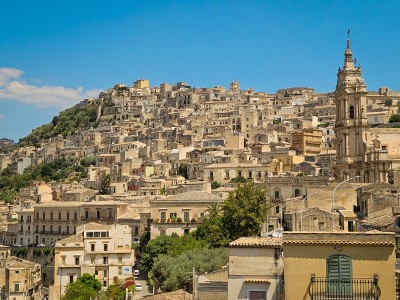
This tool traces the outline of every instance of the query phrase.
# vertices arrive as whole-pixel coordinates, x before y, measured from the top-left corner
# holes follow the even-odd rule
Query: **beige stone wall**
[[[229,300],[244,299],[248,299],[248,290],[263,290],[267,291],[267,299],[278,299],[278,293],[282,272],[283,274],[283,262],[281,258],[275,259],[275,248],[230,248],[229,265],[229,273],[228,286]],[[268,284],[264,282],[257,283],[245,282],[247,280],[267,280],[271,282]]]

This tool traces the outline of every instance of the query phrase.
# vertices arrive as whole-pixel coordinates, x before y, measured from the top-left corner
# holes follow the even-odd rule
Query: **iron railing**
[[[312,275],[307,291],[312,300],[340,300],[344,299],[349,300],[375,300],[380,299],[381,291],[378,285],[378,276],[376,275],[372,278],[363,278],[341,279],[330,279],[323,277],[316,277]]]

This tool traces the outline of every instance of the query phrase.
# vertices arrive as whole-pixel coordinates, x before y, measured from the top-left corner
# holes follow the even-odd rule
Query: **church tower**
[[[351,47],[350,35],[348,30],[347,46],[344,55],[344,64],[342,68],[339,68],[337,75],[337,83],[335,92],[336,108],[336,122],[335,126],[336,140],[336,164],[334,168],[334,176],[338,182],[357,176],[361,176],[352,182],[367,182],[386,181],[386,174],[389,164],[379,160],[379,154],[367,149],[367,135],[370,130],[367,120],[366,112],[367,106],[367,92],[360,65],[356,66],[356,61],[353,57]]]

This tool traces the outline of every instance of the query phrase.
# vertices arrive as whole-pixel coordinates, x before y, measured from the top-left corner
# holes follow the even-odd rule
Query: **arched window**
[[[350,106],[349,109],[349,117],[350,119],[354,119],[354,106]]]
[[[294,197],[299,197],[300,195],[300,190],[299,189],[295,189],[294,193]]]
[[[327,258],[327,269],[326,269],[328,284],[328,293],[333,296],[336,295],[350,296],[352,293],[352,281],[351,283],[352,275],[352,259],[345,255],[335,254],[337,255],[332,255]]]

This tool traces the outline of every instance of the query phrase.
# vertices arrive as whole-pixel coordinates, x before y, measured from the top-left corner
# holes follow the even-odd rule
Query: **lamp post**
[[[300,230],[303,231],[303,208],[300,212]],[[310,196],[317,193],[317,192],[317,191],[310,194],[306,195],[302,201],[302,208],[304,205],[305,200],[307,200],[309,196]]]
[[[61,230],[59,234],[59,242],[61,239],[62,231],[63,233],[66,229],[67,231],[67,228],[65,228]]]
[[[284,200],[284,203],[280,203],[281,215],[282,215],[281,222],[281,229],[283,232],[283,224],[284,214],[283,210],[286,205],[290,202],[303,199],[303,196],[296,196],[298,197],[289,198]]]
[[[353,180],[357,178],[359,178],[362,176],[356,176],[351,178],[350,178],[343,181],[337,184],[332,193],[332,231],[334,228],[335,223],[334,220],[334,200],[336,189],[341,185],[346,182]]]

